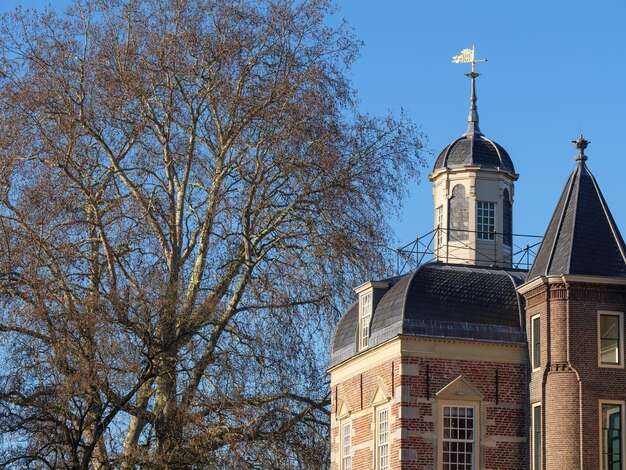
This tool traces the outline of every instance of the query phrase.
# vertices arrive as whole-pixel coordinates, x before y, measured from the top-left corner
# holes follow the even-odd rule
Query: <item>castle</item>
[[[332,343],[329,372],[331,379],[331,466],[332,470],[581,469],[624,470],[624,408],[626,401],[626,372],[624,368],[624,313],[626,309],[626,248],[598,185],[587,166],[586,139],[578,137],[574,169],[566,184],[530,271],[512,269],[512,215],[516,174],[512,160],[505,149],[481,133],[476,105],[475,74],[472,69],[468,130],[440,153],[429,178],[433,186],[435,239],[434,260],[403,276],[365,282],[354,290],[358,299],[338,322]]]

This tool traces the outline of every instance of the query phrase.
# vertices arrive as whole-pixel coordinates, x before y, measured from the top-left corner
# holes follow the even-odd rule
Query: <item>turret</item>
[[[517,289],[526,301],[526,327],[528,338],[531,375],[529,395],[531,469],[604,469],[623,468],[624,452],[622,429],[626,391],[626,377],[624,357],[624,313],[626,309],[626,247],[595,179],[587,167],[585,151],[588,143],[581,135],[574,143],[578,150],[575,167],[564,188],[526,282]]]

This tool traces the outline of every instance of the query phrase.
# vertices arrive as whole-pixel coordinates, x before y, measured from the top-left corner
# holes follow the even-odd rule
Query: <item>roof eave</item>
[[[611,277],[601,276],[583,275],[565,274],[563,275],[558,275],[540,276],[519,286],[516,291],[522,295],[542,285],[566,283],[586,283],[612,285],[622,285],[626,286],[626,278],[620,277]]]
[[[519,178],[519,174],[510,172],[499,167],[485,167],[478,165],[467,165],[469,166],[447,167],[441,168],[432,172],[428,175],[428,179],[432,182],[439,177],[445,174],[450,174],[468,171],[468,170],[498,173],[501,173],[506,175],[514,181],[517,181]]]

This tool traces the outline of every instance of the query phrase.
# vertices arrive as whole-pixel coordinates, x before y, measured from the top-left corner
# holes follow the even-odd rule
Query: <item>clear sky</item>
[[[468,66],[451,63],[451,57],[475,43],[478,56],[490,60],[478,66],[477,94],[481,131],[507,149],[521,177],[516,186],[514,206],[514,232],[543,235],[568,175],[574,167],[575,149],[571,143],[581,131],[591,143],[587,151],[589,167],[596,177],[618,225],[626,235],[626,140],[626,26],[626,2],[619,0],[588,1],[534,0],[515,2],[496,0],[455,1],[379,0],[339,0],[340,16],[345,18],[364,42],[360,58],[351,71],[352,78],[362,100],[362,109],[378,114],[403,107],[428,136],[428,165],[418,186],[412,187],[411,196],[403,208],[403,221],[393,221],[398,240],[407,242],[431,230],[433,225],[432,191],[427,176],[440,150],[465,131],[469,95]],[[66,7],[68,0],[1,0],[0,11],[9,11],[20,3],[27,7]]]

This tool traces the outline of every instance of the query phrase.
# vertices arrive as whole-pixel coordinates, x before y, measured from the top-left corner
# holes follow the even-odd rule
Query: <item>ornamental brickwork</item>
[[[331,429],[332,461],[331,470],[341,470],[340,424],[352,422],[351,446],[352,469],[373,470],[376,441],[374,421],[376,409],[390,407],[390,469],[433,470],[441,467],[441,407],[447,404],[475,406],[477,435],[475,455],[480,468],[499,469],[527,468],[528,455],[527,420],[527,353],[525,348],[497,345],[479,345],[479,360],[474,359],[476,345],[446,341],[439,341],[439,348],[451,347],[457,354],[438,356],[436,352],[430,355],[416,355],[406,352],[385,360],[353,375],[346,374],[346,369],[357,368],[354,364],[344,364],[331,372],[331,379],[340,374],[346,377],[337,381],[333,380]],[[404,344],[417,340],[404,338]],[[505,361],[493,360],[500,355]],[[460,359],[466,353],[468,360]],[[430,340],[433,345],[438,341]]]

